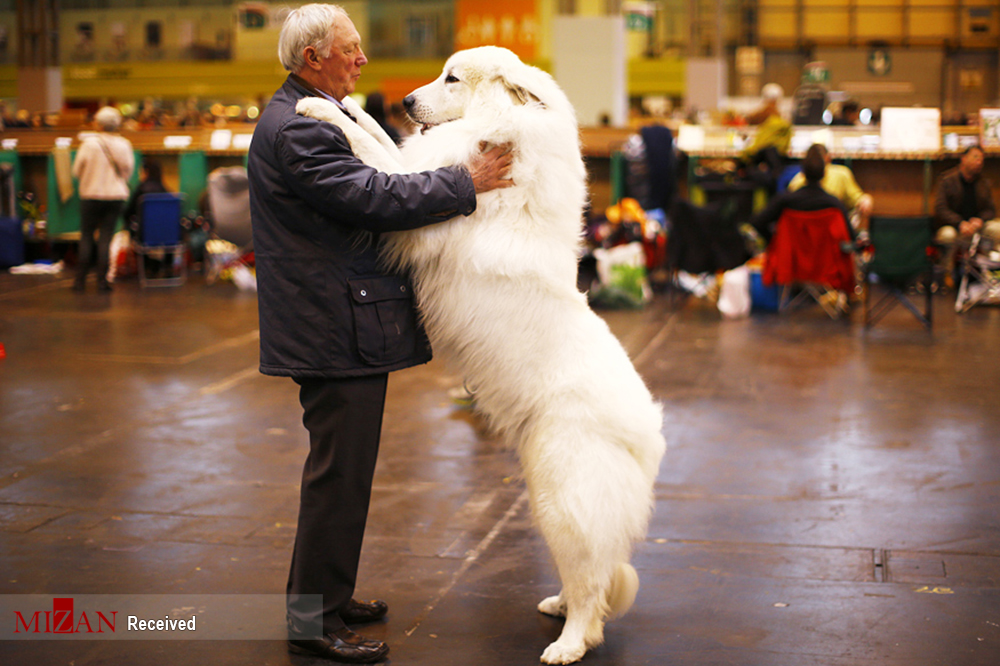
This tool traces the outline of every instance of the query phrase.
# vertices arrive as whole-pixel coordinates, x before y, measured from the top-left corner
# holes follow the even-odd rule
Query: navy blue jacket
[[[297,115],[294,104],[312,93],[290,76],[261,114],[249,149],[248,164],[253,237],[257,271],[261,353],[260,370],[265,374],[298,377],[346,377],[388,372],[429,361],[432,352],[416,313],[411,286],[406,278],[383,271],[378,264],[378,233],[418,228],[475,211],[474,182],[465,167],[456,166],[415,174],[390,175],[376,171],[355,157],[342,130],[330,123]]]

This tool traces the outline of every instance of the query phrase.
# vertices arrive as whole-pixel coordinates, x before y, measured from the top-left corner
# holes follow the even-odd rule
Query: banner
[[[538,18],[535,0],[508,0],[503,3],[498,3],[493,0],[457,0],[455,5],[456,29],[456,50],[488,45],[505,47],[517,54],[521,59],[529,62],[536,57],[539,34]]]

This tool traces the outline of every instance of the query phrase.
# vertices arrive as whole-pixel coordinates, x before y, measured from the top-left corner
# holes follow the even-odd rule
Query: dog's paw
[[[332,121],[337,110],[335,105],[330,101],[316,97],[304,97],[296,105],[296,111],[298,114],[320,120]]]
[[[539,603],[537,608],[541,613],[556,617],[565,617],[567,608],[565,603],[558,594],[557,596],[548,597]]]
[[[541,656],[541,662],[548,664],[568,664],[576,662],[582,659],[586,651],[586,647],[582,643],[574,645],[566,644],[560,641],[556,641],[548,646]]]

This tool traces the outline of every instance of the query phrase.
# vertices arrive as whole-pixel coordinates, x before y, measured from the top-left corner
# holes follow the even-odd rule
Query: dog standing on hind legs
[[[463,162],[484,144],[511,145],[514,157],[511,173],[515,186],[479,196],[476,211],[466,219],[384,236],[381,250],[386,262],[412,274],[417,301],[434,350],[459,370],[476,392],[476,409],[516,448],[528,487],[533,516],[551,552],[562,583],[562,592],[539,603],[540,612],[566,618],[561,636],[541,654],[543,663],[570,664],[603,641],[604,621],[624,614],[634,601],[640,583],[630,561],[633,545],[645,536],[653,503],[653,486],[665,448],[661,412],[618,341],[575,286],[587,185],[575,115],[567,98],[548,74],[526,65],[507,49],[483,47],[453,54],[437,80],[415,91],[403,101],[411,118],[424,127],[398,153],[391,141],[372,138],[330,102],[313,98],[300,101],[297,111],[340,125],[357,155],[368,164],[387,172],[415,171]],[[365,126],[369,121],[352,101],[349,110]]]

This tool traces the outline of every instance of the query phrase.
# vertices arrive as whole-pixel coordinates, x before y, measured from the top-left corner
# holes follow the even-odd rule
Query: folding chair
[[[247,265],[252,255],[252,230],[250,212],[248,176],[245,167],[221,167],[212,171],[208,179],[208,198],[212,221],[212,238],[235,245],[235,251],[217,253],[209,252],[209,269],[206,283],[212,284],[223,271],[239,265]]]
[[[702,283],[717,272],[730,270],[744,264],[751,256],[744,239],[737,229],[736,222],[721,213],[718,204],[705,207],[697,206],[686,200],[676,199],[670,210],[670,227],[667,239],[665,266],[671,277],[670,284],[673,289],[682,289],[678,279],[680,270],[695,276],[700,276],[698,281]]]
[[[785,209],[782,213],[766,252],[762,280],[764,286],[779,285],[783,288],[779,303],[779,312],[787,311],[811,296],[832,319],[848,313],[847,295],[854,287],[854,268],[850,235],[842,212],[838,207],[814,211],[801,211]],[[793,295],[795,288],[801,291]]]
[[[182,236],[182,206],[185,195],[174,193],[150,193],[139,197],[139,240],[133,247],[138,258],[138,269],[141,287],[153,286],[157,287],[180,286],[186,280],[186,267],[185,246]],[[162,278],[147,278],[145,260],[152,253],[167,255],[172,253],[173,263],[176,274]]]
[[[1000,254],[994,247],[995,243],[977,232],[973,237],[963,263],[964,270],[956,299],[955,309],[960,315],[977,305],[1000,303]]]
[[[930,219],[926,217],[876,217],[871,218],[869,225],[870,240],[861,263],[861,272],[863,279],[864,326],[867,330],[879,321],[897,304],[902,304],[929,332],[932,327],[933,240]],[[907,296],[907,290],[919,280],[923,287],[925,304],[922,312]],[[877,302],[873,302],[872,293],[876,285],[886,291]]]

